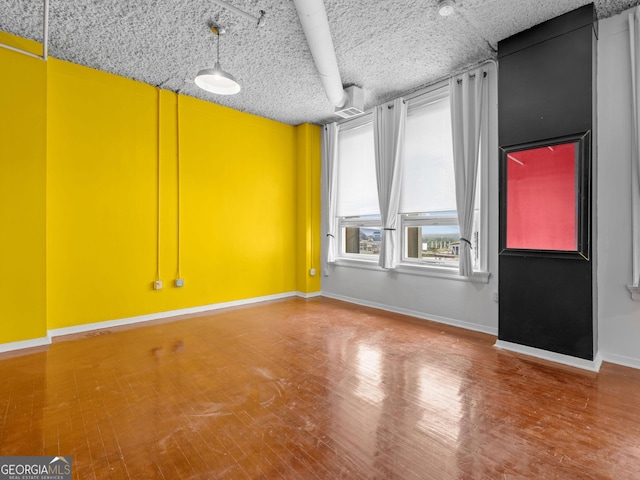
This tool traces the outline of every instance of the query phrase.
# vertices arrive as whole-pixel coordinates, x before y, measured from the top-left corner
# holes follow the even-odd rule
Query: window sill
[[[373,260],[364,260],[349,258],[340,258],[336,260],[335,265],[341,267],[355,268],[385,272],[396,273],[452,280],[485,284],[489,282],[490,272],[475,272],[469,277],[459,276],[457,268],[443,267],[428,265],[399,264],[396,269],[390,270],[382,269],[377,263],[377,259]]]

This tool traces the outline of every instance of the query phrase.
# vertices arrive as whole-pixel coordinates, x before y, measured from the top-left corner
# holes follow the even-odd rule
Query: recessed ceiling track
[[[40,59],[46,61],[48,58],[48,28],[49,6],[49,0],[44,0],[43,3],[43,50],[42,55],[37,55],[27,51],[8,45],[0,43],[0,47],[35,58]]]

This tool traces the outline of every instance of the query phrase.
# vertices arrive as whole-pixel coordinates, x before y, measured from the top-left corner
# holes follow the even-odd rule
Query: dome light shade
[[[440,0],[438,4],[438,10],[440,15],[444,17],[449,16],[453,14],[455,10],[455,4],[453,0]]]
[[[208,68],[200,70],[195,77],[195,84],[199,87],[211,93],[223,95],[232,95],[240,92],[241,88],[240,84],[235,79],[232,75],[224,71],[218,62],[216,62],[213,68]]]

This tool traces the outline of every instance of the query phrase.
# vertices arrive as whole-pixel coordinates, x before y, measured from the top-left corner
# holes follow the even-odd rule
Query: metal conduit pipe
[[[4,44],[0,42],[0,47],[11,51],[29,56],[38,59],[42,60],[47,61],[48,57],[48,43],[49,11],[49,0],[43,0],[43,40],[42,44],[43,48],[43,52],[42,55],[38,55],[19,48]]]
[[[211,0],[215,3],[248,20],[256,23],[257,26],[264,26],[265,11],[261,10],[260,13],[260,17],[257,17],[242,10],[234,6],[223,0]]]
[[[313,58],[328,98],[338,108],[342,107],[348,102],[348,93],[343,89],[333,43],[323,0],[293,0]]]
[[[45,62],[48,58],[48,47],[49,35],[48,31],[49,25],[49,0],[44,0],[43,9],[43,50],[42,57]]]

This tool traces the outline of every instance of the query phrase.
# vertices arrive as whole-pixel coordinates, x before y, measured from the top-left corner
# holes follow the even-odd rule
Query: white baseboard
[[[527,346],[501,340],[497,340],[494,346],[497,348],[514,352],[570,366],[575,367],[594,372],[598,372],[601,368],[602,358],[599,352],[595,356],[594,360],[586,360],[567,355],[561,354]]]
[[[248,305],[268,301],[294,297],[298,297],[307,299],[321,296],[321,292],[304,293],[297,291],[283,293],[207,305],[136,316],[127,318],[103,321],[75,326],[50,329],[47,337],[26,340],[22,341],[0,344],[0,353],[2,353],[47,345],[51,344],[52,338],[62,336],[88,332],[96,330],[136,324],[140,323],[192,314],[201,313],[232,307]]]
[[[94,330],[118,327],[156,320],[164,319],[186,315],[206,312],[231,307],[248,305],[267,301],[293,297],[311,298],[320,294],[305,294],[297,291],[252,298],[181,309],[143,315],[121,319],[103,321],[99,322],[68,327],[52,329],[47,332],[51,338],[55,337],[88,332]]]
[[[472,323],[441,316],[428,314],[417,311],[364,300],[340,295],[328,292],[322,292],[322,296],[355,304],[374,308],[390,312],[411,316],[424,320],[428,320],[452,326],[497,336],[499,332],[497,328]]]
[[[19,350],[37,347],[45,346],[51,344],[51,340],[50,336],[8,343],[0,344],[0,353],[4,353]]]
[[[628,357],[620,355],[612,354],[605,352],[602,355],[603,361],[631,368],[640,369],[640,359],[636,358]]]
[[[322,293],[320,292],[305,293],[301,292],[295,292],[295,295],[299,297],[307,299],[314,298],[322,296]]]
[[[94,323],[48,330],[48,336],[29,340],[0,344],[0,353],[49,345],[52,338],[62,336],[134,324],[233,307],[293,297],[308,299],[322,296],[404,315],[497,336],[497,328],[489,327],[440,316],[427,314],[413,310],[396,307],[326,292],[305,293],[297,291],[284,293],[181,309],[120,319],[103,321]],[[602,360],[624,366],[640,369],[640,359],[605,353],[601,356],[599,351],[594,361],[589,361],[525,346],[497,340],[495,344],[496,347],[592,371],[599,371]]]

